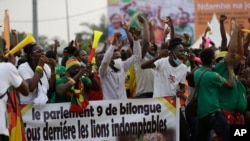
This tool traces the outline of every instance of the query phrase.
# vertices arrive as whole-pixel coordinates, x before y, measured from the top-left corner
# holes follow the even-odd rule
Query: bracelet
[[[69,78],[68,82],[73,85],[77,82],[73,79],[71,78],[70,78]]]
[[[38,65],[38,67],[37,65],[35,70],[42,71],[43,71],[43,67]]]
[[[38,71],[36,68],[35,73],[43,74],[43,72],[39,70]]]

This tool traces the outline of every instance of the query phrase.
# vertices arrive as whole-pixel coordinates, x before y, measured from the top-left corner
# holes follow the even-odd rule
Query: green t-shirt
[[[65,102],[69,102],[71,101],[71,97],[66,94],[62,96],[57,94],[58,93],[54,93],[51,100],[51,103],[58,103]],[[84,89],[88,88],[88,86],[89,88],[91,84],[91,80],[90,79],[86,77],[82,77],[82,78],[81,80],[84,86]],[[58,85],[67,83],[67,81],[66,77],[61,77],[63,78],[59,78],[56,82],[56,86],[58,86]]]
[[[234,76],[234,87],[230,89],[229,88],[221,87],[219,90],[219,100],[221,108],[221,109],[233,111],[235,110],[238,98],[238,93],[237,86],[236,88],[238,82]],[[214,67],[214,71],[220,74],[223,78],[228,79],[228,71],[225,63],[224,61],[219,63]]]
[[[220,110],[219,99],[219,89],[223,84],[226,80],[217,73],[216,72],[212,72],[209,67],[202,66],[202,67],[196,70],[194,74],[194,78],[195,84],[196,86],[201,75],[204,71],[208,70],[202,77],[199,85],[197,89],[198,103],[198,118],[201,118],[213,112],[218,111]]]

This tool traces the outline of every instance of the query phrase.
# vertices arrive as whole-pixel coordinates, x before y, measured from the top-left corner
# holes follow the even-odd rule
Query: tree
[[[78,36],[78,41],[82,42],[82,49],[83,49],[88,52],[89,52],[89,41],[92,40],[93,40],[93,31],[96,30],[103,32],[103,34],[101,38],[100,37],[100,42],[103,42],[108,36],[107,23],[107,19],[105,15],[102,15],[100,19],[100,24],[96,25],[97,24],[90,24],[86,22],[84,22],[79,25],[84,26],[85,26],[90,29],[90,32],[86,31],[81,31],[83,32],[76,33],[77,38]]]

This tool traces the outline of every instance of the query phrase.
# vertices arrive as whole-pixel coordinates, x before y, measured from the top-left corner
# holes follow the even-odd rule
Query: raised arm
[[[232,64],[234,63],[233,60],[227,59],[226,62],[228,73],[228,77],[227,82],[226,80],[224,84],[223,82],[223,86],[229,88],[233,88],[234,87],[234,83],[233,74],[234,74]],[[227,57],[234,57],[234,54],[229,54],[231,55]]]
[[[131,67],[138,61],[141,59],[141,47],[140,43],[138,39],[138,36],[134,33],[132,33],[133,39],[134,37],[133,46],[134,46],[133,49],[133,55],[125,61],[124,62],[124,70],[126,71]]]
[[[152,59],[147,61],[142,64],[141,65],[142,70],[143,69],[154,68],[156,67],[154,63],[156,61],[161,58],[166,56],[168,54],[168,50],[166,49],[162,49],[164,50],[161,50],[157,56]]]
[[[149,45],[149,38],[150,40],[149,34],[150,32],[150,35],[154,33],[150,31],[149,33],[149,26],[150,28],[148,21],[145,19],[140,15],[138,15],[138,19],[142,24],[143,25],[142,32],[142,43],[141,54],[141,58],[145,58],[144,57],[148,49]]]
[[[232,60],[232,58],[235,62],[234,63],[238,64],[241,60],[243,56],[242,38],[242,32],[240,31],[243,27],[242,25],[238,25],[234,30],[233,32],[229,46],[227,57],[227,59]],[[231,57],[233,53],[233,55],[235,56]]]
[[[105,53],[99,69],[99,74],[101,75],[105,75],[105,74],[110,63],[113,55],[113,53],[118,41],[121,36],[121,34],[117,32],[115,33],[114,34],[114,38],[110,46],[106,52]]]
[[[128,40],[130,44],[130,46],[132,46],[133,38],[129,32],[129,28],[127,24],[124,22],[122,22],[121,25],[122,27],[125,31],[127,35]]]
[[[225,28],[224,25],[224,21],[228,18],[224,15],[221,15],[220,18],[220,31],[222,40],[221,41],[221,51],[227,51],[227,40]]]
[[[14,29],[12,29],[11,32],[13,34],[14,38],[14,42],[13,46],[16,46],[17,45],[19,41],[18,38],[18,34],[16,30]]]
[[[245,57],[246,56],[248,55],[249,56],[248,53],[249,55],[249,49],[248,48],[250,41],[250,34],[249,32],[244,40],[243,45]],[[248,19],[249,25],[250,23],[250,16]],[[250,57],[247,58],[249,58],[250,59]],[[250,30],[250,27],[249,28]],[[249,61],[250,61],[250,60],[249,60]]]

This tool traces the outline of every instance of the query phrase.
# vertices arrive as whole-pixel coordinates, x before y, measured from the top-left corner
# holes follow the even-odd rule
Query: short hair
[[[215,55],[214,51],[210,48],[207,48],[203,50],[200,52],[200,58],[202,62],[202,64],[206,65],[210,65],[213,61]]]
[[[57,59],[57,55],[56,52],[55,52],[52,50],[48,50],[46,53],[46,57],[48,58],[52,58],[56,60]]]
[[[168,50],[173,51],[175,49],[177,49],[175,48],[179,45],[182,45],[183,43],[182,44],[182,39],[180,38],[174,38],[170,40],[169,43]]]
[[[66,54],[74,55],[74,54],[77,50],[77,48],[72,46],[67,46],[69,47],[65,47],[63,51],[63,53],[68,53]]]
[[[35,46],[39,45],[35,43],[29,43],[31,44],[27,44],[24,48],[24,52],[27,54],[30,54]]]

